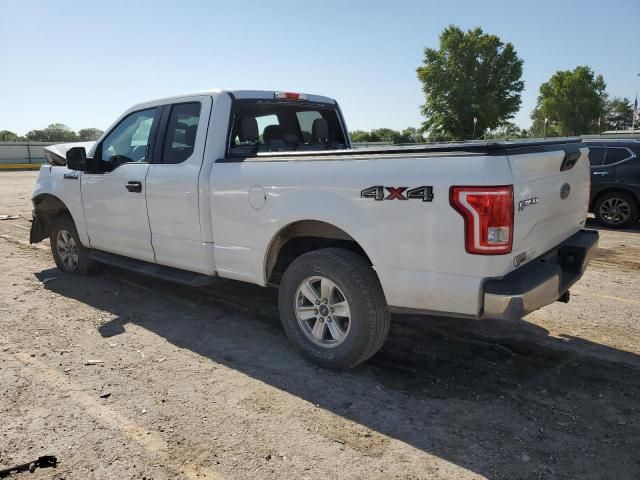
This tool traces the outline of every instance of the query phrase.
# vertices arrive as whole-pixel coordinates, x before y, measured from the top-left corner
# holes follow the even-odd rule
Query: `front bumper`
[[[595,230],[581,230],[550,251],[500,279],[491,279],[484,283],[484,307],[482,318],[511,320],[520,318],[563,297],[572,285],[580,279],[597,248],[599,236]]]

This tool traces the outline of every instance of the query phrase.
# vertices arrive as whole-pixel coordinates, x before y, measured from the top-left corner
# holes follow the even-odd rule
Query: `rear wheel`
[[[280,286],[279,299],[281,319],[287,336],[304,357],[320,366],[343,370],[353,367],[369,358],[380,349],[388,333],[390,319],[381,287],[373,269],[363,257],[345,249],[327,248],[302,255],[292,262],[285,272]]]
[[[50,240],[51,248],[54,259],[58,269],[66,273],[75,274],[86,275],[95,270],[95,263],[89,257],[89,250],[81,244],[74,222],[69,216],[64,215],[56,218],[52,221]]]
[[[603,195],[597,200],[594,206],[594,214],[598,222],[605,227],[618,228],[628,226],[638,219],[638,206],[636,201],[631,195],[621,192],[611,192]]]

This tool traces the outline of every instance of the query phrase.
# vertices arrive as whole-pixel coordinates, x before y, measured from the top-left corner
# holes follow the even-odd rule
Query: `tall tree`
[[[622,130],[631,129],[632,124],[633,109],[631,99],[615,97],[613,99],[606,101],[604,109],[604,121],[602,126],[602,130]]]
[[[84,141],[96,140],[104,133],[102,130],[95,128],[87,128],[78,130],[78,136],[79,140]]]
[[[602,76],[594,74],[589,66],[578,66],[572,71],[558,71],[546,82],[541,85],[536,107],[532,114],[533,124],[532,128],[539,136],[542,132],[545,117],[548,120],[546,136],[554,134],[569,135],[579,135],[598,132],[598,120],[602,115],[606,97],[606,85]]]
[[[443,137],[451,139],[470,139],[475,131],[476,137],[486,130],[501,126],[519,110],[524,83],[521,79],[523,63],[511,43],[503,43],[499,37],[484,33],[480,27],[464,32],[459,27],[451,25],[441,32],[439,49],[425,48],[423,64],[417,70],[417,75],[423,86],[426,102],[421,111],[426,118],[422,129],[432,137]],[[474,130],[474,117],[477,121]]]
[[[11,131],[7,130],[1,130],[0,133],[0,141],[16,141],[20,139],[20,137],[15,133]]]

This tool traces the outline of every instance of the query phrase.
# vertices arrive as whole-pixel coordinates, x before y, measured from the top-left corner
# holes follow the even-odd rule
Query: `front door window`
[[[150,162],[149,154],[150,152],[150,138],[156,117],[157,109],[153,108],[132,113],[119,123],[108,135],[102,142],[101,155],[101,161],[102,165],[106,171],[112,171],[121,164],[135,162],[135,163]]]

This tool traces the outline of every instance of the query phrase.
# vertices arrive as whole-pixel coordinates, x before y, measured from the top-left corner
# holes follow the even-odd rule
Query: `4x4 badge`
[[[372,186],[361,191],[361,198],[369,198],[377,201],[390,200],[403,200],[418,199],[424,202],[431,202],[434,196],[432,186],[424,186],[408,189],[408,187],[396,187]]]

